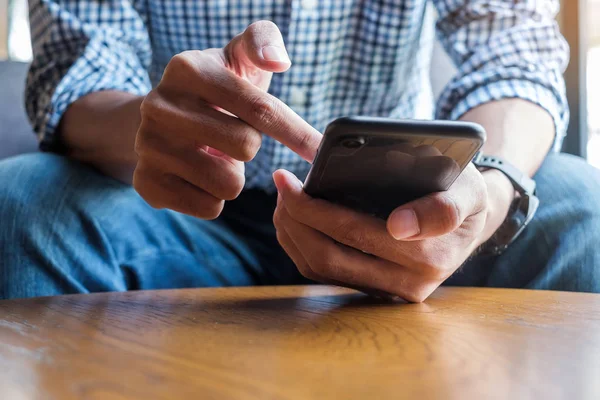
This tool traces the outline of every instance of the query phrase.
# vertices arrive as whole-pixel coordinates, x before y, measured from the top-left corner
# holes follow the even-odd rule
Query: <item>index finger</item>
[[[199,73],[202,97],[208,102],[229,111],[253,127],[280,142],[309,162],[313,162],[322,138],[321,134],[279,99],[238,76],[233,72],[209,63],[205,63],[200,68],[204,70]]]

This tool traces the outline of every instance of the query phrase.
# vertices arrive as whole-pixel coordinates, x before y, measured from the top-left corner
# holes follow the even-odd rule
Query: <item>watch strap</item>
[[[473,160],[474,165],[479,168],[489,168],[498,170],[504,174],[511,182],[513,186],[521,195],[528,194],[536,194],[536,185],[535,181],[524,174],[521,171],[511,164],[498,157],[484,155],[480,152],[476,154]]]
[[[478,153],[473,160],[473,164],[480,169],[494,169],[500,171],[508,178],[519,195],[515,197],[505,220],[501,226],[483,246],[478,253],[490,253],[494,255],[498,255],[505,251],[517,238],[531,221],[539,205],[539,199],[535,196],[536,189],[536,185],[535,181],[524,174],[511,164],[499,157],[492,156],[488,156]]]
[[[539,200],[536,196],[525,194],[514,199],[508,214],[500,229],[497,230],[487,243],[487,252],[496,255],[502,254],[520,235],[532,220],[539,205]]]

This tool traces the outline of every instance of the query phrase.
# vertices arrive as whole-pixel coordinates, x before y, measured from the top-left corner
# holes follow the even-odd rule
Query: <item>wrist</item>
[[[64,114],[59,127],[59,133],[66,150],[67,155],[82,162],[91,164],[105,174],[130,184],[137,160],[137,156],[134,151],[135,138],[141,120],[140,107],[144,97],[123,92],[109,91],[101,91],[82,97],[71,105]]]
[[[508,214],[511,205],[515,197],[516,192],[511,182],[504,174],[497,170],[492,169],[481,172],[487,187],[488,205],[486,213],[486,220],[484,228],[479,236],[477,240],[477,246],[479,247],[489,240],[494,233],[498,230],[506,218]]]

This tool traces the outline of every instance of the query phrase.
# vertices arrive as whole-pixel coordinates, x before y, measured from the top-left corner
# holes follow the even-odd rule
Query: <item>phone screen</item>
[[[312,191],[319,197],[386,218],[392,210],[401,205],[430,193],[447,190],[470,161],[482,144],[478,141],[466,138],[432,136],[420,135],[381,135],[349,135],[337,137],[327,147],[326,154],[320,161],[322,165],[317,177],[313,176]]]

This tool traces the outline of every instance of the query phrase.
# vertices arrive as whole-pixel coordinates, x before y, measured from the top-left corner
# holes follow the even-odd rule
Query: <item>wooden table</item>
[[[321,286],[295,287],[175,290],[67,296],[0,302],[0,398],[8,400],[33,399],[345,399],[565,399],[600,399],[600,295],[491,289],[441,288],[425,304],[392,304],[375,301],[350,290]]]

